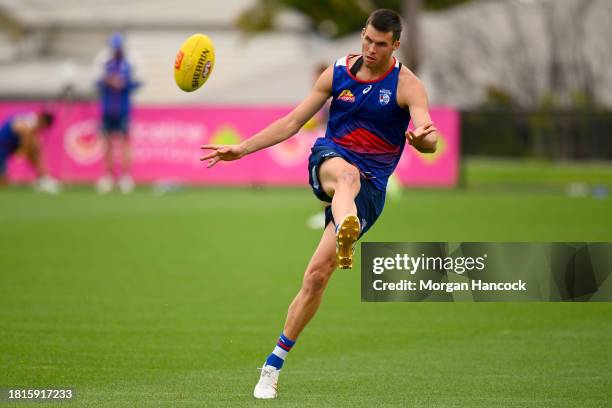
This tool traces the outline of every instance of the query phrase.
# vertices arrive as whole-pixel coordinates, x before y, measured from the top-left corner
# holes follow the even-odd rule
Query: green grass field
[[[280,398],[274,401],[253,401],[252,389],[259,375],[257,369],[274,345],[283,324],[286,308],[301,284],[301,275],[321,232],[306,229],[305,219],[319,208],[306,189],[212,189],[190,190],[159,197],[144,189],[132,195],[98,196],[88,190],[74,190],[54,197],[17,189],[0,192],[0,387],[75,387],[78,401],[65,406],[103,407],[217,407],[273,406],[278,407],[600,407],[612,405],[612,303],[360,303],[359,268],[335,273],[320,311],[290,354],[280,380]],[[571,198],[555,193],[428,191],[405,191],[401,200],[389,203],[377,225],[364,238],[369,241],[612,241],[612,198]]]
[[[566,189],[570,183],[584,183],[591,186],[603,186],[608,189],[612,188],[612,164],[603,161],[583,162],[573,162],[534,160],[498,159],[471,157],[464,161],[464,173],[467,184],[471,187],[497,187],[501,186],[506,189],[510,187],[531,188],[538,187],[542,189],[553,190]]]

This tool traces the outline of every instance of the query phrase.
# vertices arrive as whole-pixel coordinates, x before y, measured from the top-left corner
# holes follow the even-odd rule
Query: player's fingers
[[[219,162],[220,158],[218,157],[214,157],[216,158],[211,159],[208,164],[207,167],[207,168],[211,168],[212,167],[218,162]]]
[[[425,124],[418,128],[422,130],[426,130],[434,126],[433,122],[428,122]]]
[[[418,129],[417,131],[416,129],[412,132],[413,140],[417,140],[423,138],[425,135],[422,129]]]
[[[437,130],[434,126],[430,127],[426,130],[423,132],[427,135],[437,131]]]
[[[204,156],[200,158],[201,161],[205,161],[213,158],[218,156],[218,151],[213,151]]]
[[[211,144],[207,144],[200,146],[200,149],[215,150],[217,150],[219,147],[219,145]]]
[[[435,125],[432,124],[434,123],[429,123],[425,125],[424,125],[421,127],[420,128],[421,131],[426,131]]]

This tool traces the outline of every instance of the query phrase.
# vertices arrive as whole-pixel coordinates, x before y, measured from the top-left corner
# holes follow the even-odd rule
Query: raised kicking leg
[[[360,174],[357,168],[339,157],[334,157],[323,162],[319,170],[319,179],[322,188],[329,197],[332,197],[332,214],[337,224],[348,214],[357,214],[357,209],[354,201],[360,189]]]
[[[341,158],[335,157],[323,162],[319,170],[319,180],[323,189],[329,197],[332,197],[332,212],[334,220],[337,224],[336,231],[337,265],[343,269],[352,269],[354,246],[360,234],[360,225],[355,200],[361,188],[360,175],[358,169]]]

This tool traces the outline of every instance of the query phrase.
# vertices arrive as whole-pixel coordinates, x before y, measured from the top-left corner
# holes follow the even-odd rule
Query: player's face
[[[364,64],[369,68],[382,68],[386,67],[393,53],[399,46],[399,41],[393,41],[393,32],[380,32],[370,25],[369,25],[362,30],[362,52],[364,59]]]

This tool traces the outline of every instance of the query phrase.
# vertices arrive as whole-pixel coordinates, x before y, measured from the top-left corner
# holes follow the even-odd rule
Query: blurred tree
[[[413,71],[417,73],[420,66],[421,59],[420,28],[419,24],[422,5],[422,0],[402,0],[401,13],[406,23],[404,40],[401,44],[401,51],[404,57],[404,64]]]
[[[543,0],[540,4],[544,16],[550,44],[551,56],[549,66],[548,88],[558,105],[575,106],[575,102],[587,101],[590,103],[594,98],[594,87],[596,83],[591,67],[587,64],[584,52],[586,16],[594,4],[593,0],[582,0],[566,5],[560,5],[556,2]]]
[[[387,8],[399,11],[409,11],[411,6],[405,4],[410,3],[414,0],[258,0],[254,6],[244,11],[237,20],[237,25],[241,29],[249,33],[270,30],[275,16],[285,8],[291,8],[299,11],[311,18],[311,28],[325,36],[338,37],[352,33],[362,28],[365,18],[374,10],[380,8]],[[467,2],[472,0],[419,0],[415,3],[422,3],[425,9],[434,10],[439,10]]]
[[[237,20],[237,27],[248,33],[253,33],[272,30],[274,19],[279,12],[286,8],[294,9],[310,17],[312,30],[330,38],[338,37],[352,33],[361,29],[367,16],[375,9],[384,8],[396,10],[402,14],[407,25],[406,30],[407,35],[401,50],[405,58],[404,63],[413,69],[418,69],[420,60],[418,44],[419,40],[418,21],[421,8],[433,10],[439,10],[467,2],[472,0],[328,0],[259,0],[253,7],[244,11]]]
[[[12,39],[17,39],[23,36],[25,29],[22,24],[18,21],[11,15],[4,10],[0,8],[0,25],[1,31],[3,31],[12,37]]]

